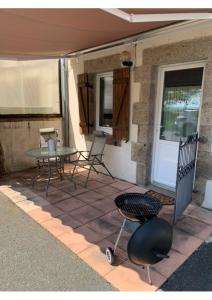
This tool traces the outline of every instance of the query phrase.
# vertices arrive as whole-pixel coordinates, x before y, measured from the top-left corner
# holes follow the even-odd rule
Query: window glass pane
[[[194,134],[197,130],[198,116],[199,112],[201,92],[201,86],[184,86],[182,87],[165,87],[164,91],[163,102],[161,123],[160,132],[160,139],[164,140],[173,141],[179,141],[181,137],[183,140],[189,135]]]
[[[113,106],[113,79],[112,75],[110,76],[105,76],[100,78],[100,102],[99,121],[99,125],[105,127],[112,127],[112,122],[113,112],[112,114]]]
[[[198,68],[194,68],[174,70],[165,72],[164,81],[163,100],[162,109],[160,129],[160,139],[165,140],[178,142],[180,139],[185,140],[187,136],[191,135],[197,131],[198,117],[200,104],[203,69],[202,67]]]
[[[0,114],[60,114],[60,106],[59,87],[58,60],[46,60],[24,61],[10,61],[2,60],[0,63]]]

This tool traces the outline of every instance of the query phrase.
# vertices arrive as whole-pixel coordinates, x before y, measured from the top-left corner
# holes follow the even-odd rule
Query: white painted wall
[[[118,146],[106,145],[104,155],[104,160],[112,174],[116,177],[135,183],[136,181],[136,163],[131,160],[131,143],[132,141],[136,142],[137,138],[137,125],[132,125],[132,109],[133,103],[139,101],[140,84],[133,82],[133,76],[131,76],[131,90],[130,117],[130,138],[128,143],[122,142],[121,148]],[[80,135],[79,128],[79,119],[77,93],[77,74],[84,73],[83,64],[84,60],[92,59],[96,58],[96,54],[91,54],[78,58],[80,59],[71,59],[69,66],[69,79],[70,119],[70,140],[72,145],[75,145],[76,148],[80,150],[86,150],[90,149],[91,143],[85,141],[84,135]],[[105,55],[111,55],[117,53],[117,49],[112,49]],[[121,53],[127,47],[125,46],[118,50]],[[104,52],[101,56],[105,56]]]
[[[90,143],[86,143],[84,136],[79,134],[79,114],[78,109],[77,86],[77,74],[83,73],[84,69],[83,65],[85,60],[89,60],[120,53],[124,50],[130,51],[134,63],[134,67],[137,66],[142,65],[142,53],[145,48],[154,47],[165,44],[173,43],[179,41],[209,36],[212,31],[212,21],[209,21],[191,25],[186,28],[182,28],[171,32],[164,32],[157,36],[146,39],[137,43],[137,45],[128,45],[120,46],[105,50],[100,51],[93,53],[81,55],[80,57],[70,59],[69,68],[69,88],[70,110],[70,143],[75,146],[80,150],[85,150],[90,149]],[[106,147],[104,160],[107,165],[114,176],[128,181],[134,183],[136,182],[136,163],[131,160],[131,142],[137,142],[137,125],[132,124],[132,107],[134,103],[139,101],[140,93],[140,83],[133,82],[133,75],[132,73],[131,80],[131,98],[130,113],[130,138],[128,143],[122,142],[121,147],[108,145]],[[133,73],[133,71],[133,66],[130,72]]]

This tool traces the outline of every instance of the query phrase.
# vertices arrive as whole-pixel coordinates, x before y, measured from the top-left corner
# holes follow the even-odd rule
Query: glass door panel
[[[161,69],[158,89],[163,92],[158,94],[161,98],[157,99],[159,105],[157,106],[159,110],[156,113],[158,117],[156,124],[156,137],[154,141],[154,154],[152,172],[152,182],[170,190],[174,190],[176,183],[176,178],[179,144],[180,139],[185,140],[190,135],[198,130],[198,123],[201,94],[203,67],[193,67],[195,68],[179,69]]]
[[[198,116],[199,112],[201,92],[201,86],[184,86],[182,87],[165,87],[164,92],[162,108],[162,112],[160,128],[160,139],[169,141],[173,141],[178,142],[181,138],[183,139],[197,131]]]

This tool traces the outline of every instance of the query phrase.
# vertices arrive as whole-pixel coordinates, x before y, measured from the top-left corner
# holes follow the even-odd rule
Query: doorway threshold
[[[149,189],[154,191],[165,195],[171,197],[175,197],[175,192],[173,191],[168,190],[164,188],[151,184],[150,184],[146,187]]]

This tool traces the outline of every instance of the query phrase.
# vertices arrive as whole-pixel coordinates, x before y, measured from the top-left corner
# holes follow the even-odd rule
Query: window
[[[110,73],[97,74],[97,83],[96,88],[97,86],[96,92],[97,90],[96,101],[96,129],[102,130],[107,133],[112,134],[112,130],[113,110],[113,74],[112,72]]]
[[[99,74],[96,77],[96,85],[93,84],[94,74],[88,73],[78,74],[77,79],[79,114],[79,126],[81,134],[88,134],[92,133],[93,129],[101,130],[112,135],[115,141],[124,140],[127,142],[129,139],[129,129],[130,107],[130,68],[119,68],[121,69],[116,69],[111,72]],[[96,117],[94,123],[94,111]],[[96,102],[96,106],[94,109],[94,102]],[[96,101],[94,101],[94,94],[95,96]],[[94,85],[95,87],[95,93],[94,90]]]
[[[189,68],[191,69],[186,69],[170,71],[165,71],[165,79],[163,95],[163,103],[160,128],[160,139],[165,140],[177,142],[181,139],[186,139],[188,135],[194,134],[197,130],[198,118],[200,105],[201,95],[201,88],[202,80],[203,68]]]
[[[30,115],[34,116],[43,115],[60,115],[61,113],[59,78],[58,60],[54,59],[49,60],[21,61],[14,61],[4,60],[0,61],[0,115],[13,115],[17,116]]]

